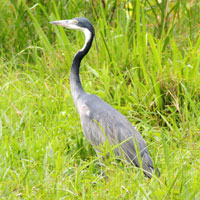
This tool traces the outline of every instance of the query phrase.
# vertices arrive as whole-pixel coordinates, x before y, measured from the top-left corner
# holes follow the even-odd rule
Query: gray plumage
[[[117,146],[114,151],[116,155],[126,159],[129,162],[134,163],[138,167],[140,167],[139,161],[137,156],[136,147],[140,153],[144,173],[147,177],[151,178],[154,167],[144,140],[140,134],[128,120],[118,111],[95,95],[85,93],[82,87],[79,75],[80,62],[89,50],[92,44],[93,38],[95,34],[94,29],[90,21],[86,18],[75,18],[71,20],[63,20],[51,22],[53,24],[60,25],[71,29],[75,29],[80,30],[84,32],[86,38],[84,47],[80,50],[77,53],[74,57],[71,69],[70,78],[70,84],[72,96],[76,107],[79,114],[84,134],[89,141],[95,149],[98,155],[100,150],[97,146],[103,145],[107,139],[111,146]]]

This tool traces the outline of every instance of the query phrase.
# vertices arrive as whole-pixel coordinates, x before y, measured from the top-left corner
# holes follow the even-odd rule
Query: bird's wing
[[[121,144],[121,147],[126,157],[126,159],[134,162],[137,167],[139,164],[136,151],[135,146],[137,146],[139,150],[142,158],[145,154],[149,154],[144,140],[140,134],[128,120],[119,112],[101,99],[94,95],[89,95],[80,100],[79,107],[79,112],[81,120],[82,127],[85,135],[94,147],[104,143],[107,139],[110,144],[113,145]]]

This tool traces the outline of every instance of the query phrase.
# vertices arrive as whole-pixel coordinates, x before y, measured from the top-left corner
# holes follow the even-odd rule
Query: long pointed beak
[[[56,21],[54,21],[48,22],[52,24],[68,27],[67,26],[70,20],[60,20]]]

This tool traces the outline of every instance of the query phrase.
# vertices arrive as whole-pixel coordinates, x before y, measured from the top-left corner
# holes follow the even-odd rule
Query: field
[[[188,1],[134,0],[130,1],[120,0],[103,1],[66,0],[50,1],[22,0],[0,0],[0,154],[0,199],[94,199],[141,199],[145,200],[176,199],[196,200],[200,199],[200,43],[200,4],[198,0]],[[89,54],[83,59],[80,72],[83,87],[86,92],[95,94],[124,114],[143,136],[146,142],[155,166],[159,168],[161,177],[154,175],[151,180],[143,176],[142,171],[134,166],[118,161],[112,156],[106,160],[104,169],[108,179],[103,178],[101,174],[101,167],[92,147],[83,135],[79,117],[72,100],[69,84],[69,76],[71,64],[74,54],[84,45],[84,35],[78,31],[68,30],[51,25],[49,21],[64,19],[70,19],[79,16],[84,16],[90,19],[95,28],[98,51],[94,42]]]

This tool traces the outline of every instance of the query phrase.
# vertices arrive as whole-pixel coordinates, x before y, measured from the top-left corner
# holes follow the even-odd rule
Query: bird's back
[[[144,172],[147,176],[151,177],[150,173],[145,173],[145,171],[152,173],[153,165],[147,148],[144,140],[138,131],[134,127],[126,118],[126,117],[114,108],[105,102],[95,95],[90,94],[86,94],[77,99],[77,108],[79,112],[81,123],[84,133],[87,138],[95,148],[98,152],[98,146],[102,144],[107,140],[112,146],[120,144],[120,147],[115,149],[115,154],[118,156],[122,156],[121,153],[122,152],[127,161],[132,162],[139,167],[139,162],[137,156],[136,149],[135,147],[137,146],[141,156]]]

